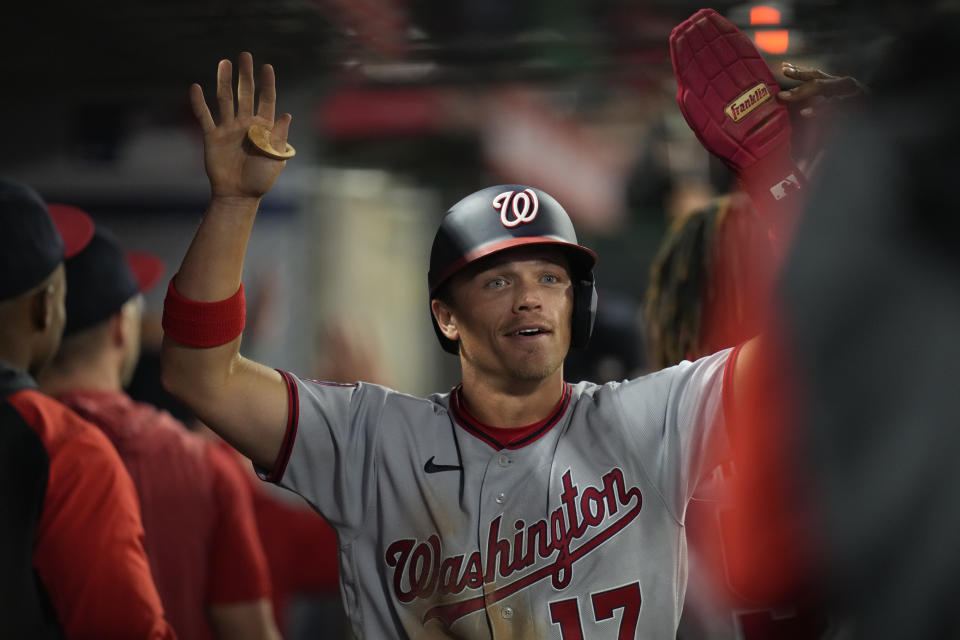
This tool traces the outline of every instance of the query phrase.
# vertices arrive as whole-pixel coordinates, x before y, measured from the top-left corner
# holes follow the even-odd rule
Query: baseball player
[[[702,475],[716,467],[728,447],[721,409],[756,348],[755,342],[637,379],[604,385],[564,383],[561,365],[569,347],[587,342],[595,311],[594,252],[580,245],[564,208],[544,191],[524,185],[495,186],[470,194],[446,212],[433,243],[428,279],[433,324],[442,347],[460,358],[463,382],[451,391],[419,399],[374,384],[333,384],[308,380],[249,361],[237,352],[243,327],[242,261],[258,204],[284,167],[290,115],[276,117],[273,68],[263,67],[258,109],[254,110],[253,61],[241,53],[235,110],[229,60],[218,66],[219,123],[214,122],[199,86],[191,87],[192,106],[202,128],[212,201],[178,272],[169,285],[164,315],[164,385],[259,467],[263,477],[302,494],[335,528],[339,535],[342,598],[355,633],[360,638],[666,638],[675,635],[686,581],[685,507]],[[270,130],[264,153],[246,141],[251,125]]]
[[[673,227],[666,236],[651,267],[650,284],[644,306],[653,361],[665,367],[687,358],[694,359],[748,339],[762,329],[765,320],[758,311],[767,307],[774,275],[772,244],[745,194],[737,192],[723,196],[695,211]],[[814,594],[798,588],[788,596],[771,600],[768,593],[758,593],[751,581],[745,581],[725,549],[730,519],[736,517],[737,501],[733,500],[731,478],[736,472],[732,461],[727,461],[700,484],[687,508],[685,521],[690,577],[677,637],[681,640],[782,640],[786,638],[825,638],[829,620],[813,599]],[[737,424],[731,431],[743,433]]]
[[[151,254],[124,252],[114,235],[99,225],[85,248],[65,262],[67,321],[59,351],[37,379],[41,389],[86,419],[108,437],[129,472],[140,500],[148,560],[169,621],[181,640],[273,640],[278,638],[269,599],[271,592],[266,558],[257,530],[252,499],[243,474],[218,447],[188,430],[167,413],[133,400],[123,391],[139,359],[143,295],[162,277],[163,263]],[[51,204],[51,211],[80,211],[71,206]]]
[[[91,424],[37,388],[36,376],[47,366],[59,346],[66,319],[65,308],[66,283],[63,261],[86,247],[93,233],[93,222],[80,211],[51,213],[38,194],[25,185],[0,178],[0,366],[0,622],[2,638],[138,638],[154,640],[173,640],[177,636],[166,620],[145,552],[139,501],[131,478],[109,440]]]

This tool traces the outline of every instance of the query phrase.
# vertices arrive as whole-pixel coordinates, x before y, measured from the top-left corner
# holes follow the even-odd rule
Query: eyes
[[[499,289],[505,287],[507,283],[506,279],[502,278],[496,278],[491,280],[486,283],[485,288],[490,289]]]
[[[511,278],[503,276],[499,276],[485,280],[484,289],[496,290],[504,288],[511,284]],[[565,284],[564,276],[558,273],[546,272],[540,275],[538,279],[539,283],[547,285]]]

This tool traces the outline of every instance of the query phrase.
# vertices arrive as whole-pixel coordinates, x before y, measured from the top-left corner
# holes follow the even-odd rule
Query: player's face
[[[451,283],[452,308],[451,317],[459,342],[463,365],[497,378],[530,381],[545,379],[559,370],[569,347],[573,294],[568,264],[562,252],[554,248],[524,247],[503,252],[467,271]]]

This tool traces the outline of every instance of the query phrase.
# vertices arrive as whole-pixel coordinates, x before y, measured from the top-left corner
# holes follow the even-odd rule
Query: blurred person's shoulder
[[[68,445],[75,444],[97,449],[105,448],[113,453],[113,447],[102,432],[95,426],[68,407],[54,398],[34,389],[25,389],[9,396],[7,400],[31,426],[41,439],[51,456]]]
[[[82,416],[102,429],[123,457],[141,455],[154,456],[167,450],[173,455],[185,455],[197,458],[202,457],[205,444],[203,439],[190,432],[186,426],[166,410],[157,408],[151,404],[137,401],[122,391],[73,391],[62,395],[58,399]]]

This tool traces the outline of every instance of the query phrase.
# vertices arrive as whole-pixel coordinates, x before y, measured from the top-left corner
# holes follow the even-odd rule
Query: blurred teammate
[[[788,339],[792,318],[770,303],[761,322],[763,348],[757,350],[749,368],[742,370],[737,391],[727,407],[732,438],[731,457],[734,472],[727,478],[728,494],[735,507],[722,521],[724,573],[738,586],[763,602],[790,602],[822,580],[822,548],[813,514],[822,506],[810,491],[803,434],[794,427],[805,406],[795,368],[796,346]],[[808,117],[861,94],[863,88],[852,78],[840,78],[785,63],[782,70],[787,77],[804,82],[798,88],[782,92],[753,43],[726,19],[710,9],[702,9],[673,30],[670,40],[680,111],[702,144],[736,173],[739,183],[769,226],[776,251],[770,270],[778,271],[810,185],[792,157],[793,140],[788,105]],[[805,310],[820,311],[814,301]]]
[[[737,192],[720,198],[680,220],[666,236],[651,269],[650,285],[644,305],[651,351],[657,366],[669,366],[685,359],[693,359],[743,342],[763,331],[767,323],[775,274],[776,249],[746,194]],[[737,471],[729,461],[719,467],[701,484],[687,508],[686,528],[690,551],[690,579],[677,637],[682,640],[766,640],[813,639],[822,637],[827,628],[826,617],[805,594],[793,593],[790,599],[772,601],[740,578],[725,546],[726,525],[736,514],[737,505],[730,495],[730,476]],[[778,550],[784,555],[795,552],[790,547]]]
[[[957,401],[957,363],[960,358],[960,272],[956,217],[960,205],[956,177],[960,170],[960,84],[954,63],[960,50],[960,11],[955,3],[931,3],[923,12],[902,3],[859,3],[862,12],[894,33],[883,55],[867,60],[876,70],[870,98],[857,113],[847,116],[823,161],[822,178],[809,203],[784,274],[782,293],[805,402],[798,430],[807,462],[818,530],[822,531],[827,591],[836,606],[856,620],[847,637],[859,639],[960,638],[956,598],[960,590],[960,512],[957,495],[960,484],[960,405]]]
[[[63,259],[78,252],[90,239],[93,223],[83,214],[57,216],[57,229],[40,197],[26,186],[0,179],[0,338],[0,507],[4,515],[0,535],[0,567],[3,578],[0,619],[5,638],[175,638],[166,621],[145,554],[138,501],[131,479],[112,446],[101,432],[61,404],[38,392],[34,380],[57,350],[65,322],[64,301],[66,290]]]
[[[101,429],[120,453],[140,496],[149,562],[170,621],[181,639],[269,639],[278,637],[272,615],[268,570],[255,523],[251,495],[242,475],[225,452],[192,433],[167,413],[133,401],[123,391],[137,363],[144,292],[162,275],[162,263],[148,254],[125,254],[111,233],[98,226],[89,244],[66,262],[67,318],[63,341],[53,361],[40,377],[41,387]],[[70,206],[50,205],[52,211],[71,211]]]
[[[745,194],[737,192],[717,199],[707,206],[691,213],[676,223],[664,239],[651,267],[650,284],[643,304],[651,358],[656,368],[670,366],[685,359],[695,359],[750,339],[762,330],[775,275],[770,267],[774,260],[775,249],[761,220]]]

